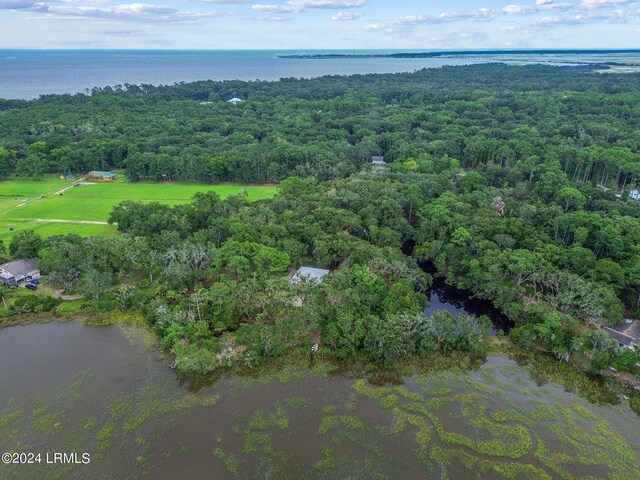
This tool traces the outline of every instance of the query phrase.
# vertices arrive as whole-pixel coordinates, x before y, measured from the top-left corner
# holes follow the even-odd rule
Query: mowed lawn
[[[148,202],[156,202],[173,205],[187,202],[198,192],[214,191],[224,198],[245,191],[250,201],[274,197],[277,187],[272,185],[264,186],[226,184],[215,185],[205,184],[163,183],[130,183],[126,182],[100,183],[76,186],[59,195],[54,194],[72,183],[49,177],[41,181],[27,181],[17,180],[0,182],[0,238],[7,242],[17,231],[33,229],[44,236],[61,233],[76,233],[80,235],[94,235],[115,233],[116,227],[108,225],[54,222],[50,220],[62,220],[106,222],[113,207],[125,200]]]
[[[2,215],[6,210],[17,206],[23,202],[35,197],[52,193],[61,189],[73,182],[60,180],[55,176],[47,176],[41,180],[20,180],[0,181],[0,215]]]

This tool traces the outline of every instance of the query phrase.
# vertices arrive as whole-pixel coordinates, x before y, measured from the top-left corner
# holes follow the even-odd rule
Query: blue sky
[[[640,48],[640,0],[523,0],[519,3],[495,0],[466,0],[454,2],[407,0],[149,0],[131,1],[109,0],[0,0],[0,48],[186,48],[209,49],[321,49],[370,48],[413,49],[504,48]]]

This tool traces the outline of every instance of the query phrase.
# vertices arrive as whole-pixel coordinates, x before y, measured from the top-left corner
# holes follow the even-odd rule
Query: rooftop
[[[37,271],[39,262],[38,258],[34,258],[30,259],[20,259],[11,261],[4,264],[0,265],[0,270],[3,270],[11,274],[17,278],[17,279],[21,279],[25,276],[35,271]]]
[[[632,344],[639,345],[640,333],[640,320],[626,319],[614,327],[605,327],[605,331],[612,337],[617,340],[620,344],[628,346]]]
[[[89,177],[98,178],[112,178],[118,176],[115,173],[106,171],[93,171],[89,172]]]
[[[301,266],[291,279],[290,284],[296,284],[305,281],[311,281],[315,280],[319,284],[323,282],[323,277],[330,273],[330,270],[304,266]]]

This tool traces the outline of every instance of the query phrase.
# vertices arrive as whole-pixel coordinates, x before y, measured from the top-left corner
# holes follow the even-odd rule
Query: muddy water
[[[26,465],[0,465],[0,479],[91,478],[213,479],[254,478],[300,479],[351,478],[357,479],[486,478],[490,479],[599,478],[640,479],[640,418],[630,409],[627,401],[610,392],[601,393],[594,382],[554,383],[540,367],[502,357],[489,357],[483,366],[466,372],[426,371],[406,379],[404,384],[374,387],[365,380],[329,375],[318,362],[313,370],[301,367],[281,368],[257,378],[226,377],[194,394],[183,388],[143,328],[114,326],[98,327],[80,323],[50,323],[0,329],[0,452],[40,452],[44,462]],[[90,453],[90,464],[44,464],[46,452]],[[567,390],[578,391],[599,402],[593,403]]]

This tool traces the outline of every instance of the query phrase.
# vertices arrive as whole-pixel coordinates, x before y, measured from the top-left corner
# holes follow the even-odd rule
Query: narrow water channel
[[[508,317],[495,308],[490,301],[473,298],[470,293],[452,286],[446,284],[443,278],[435,278],[429,291],[429,305],[425,310],[425,315],[430,315],[439,310],[445,310],[452,314],[469,314],[478,317],[484,315],[490,318],[493,324],[492,333],[494,335],[501,330],[505,334],[510,331],[512,324]]]
[[[494,307],[490,301],[475,298],[471,293],[446,284],[445,279],[437,274],[435,266],[430,261],[420,261],[417,265],[426,273],[434,278],[428,292],[429,298],[429,305],[425,310],[425,315],[429,316],[438,311],[445,310],[453,315],[460,314],[469,314],[477,317],[486,316],[492,321],[492,335],[496,335],[500,331],[506,334],[511,330],[513,323],[506,315]],[[412,256],[416,244],[412,239],[403,244],[402,250],[405,255]]]

